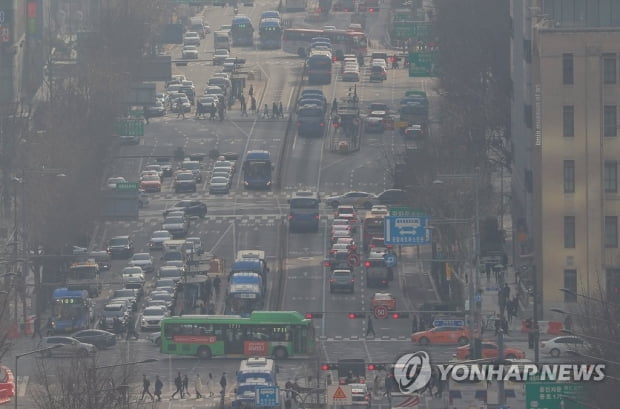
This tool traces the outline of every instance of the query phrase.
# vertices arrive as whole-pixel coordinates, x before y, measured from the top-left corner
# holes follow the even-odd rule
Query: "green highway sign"
[[[138,191],[139,187],[139,183],[137,182],[120,182],[116,184],[116,190],[121,191]]]
[[[421,216],[427,214],[423,211],[419,210],[408,207],[396,207],[390,209],[389,214],[391,216],[403,217],[416,216]]]
[[[118,119],[115,123],[115,134],[121,136],[144,136],[144,123],[142,119]]]
[[[432,22],[422,21],[401,20],[399,21],[394,21],[393,26],[393,36],[397,39],[401,39],[414,38],[418,40],[425,40],[431,38],[432,28]]]
[[[532,382],[528,381],[525,386],[526,398],[526,409],[585,409],[588,407],[578,402],[585,401],[585,385],[569,382]]]
[[[435,61],[436,53],[429,51],[419,51],[415,52],[409,52],[409,77],[427,77],[435,75],[436,66]]]

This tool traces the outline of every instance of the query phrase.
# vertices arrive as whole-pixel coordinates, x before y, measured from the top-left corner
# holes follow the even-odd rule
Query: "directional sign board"
[[[526,409],[585,409],[589,406],[577,402],[588,401],[585,391],[584,384],[580,384],[569,382],[532,382],[528,381],[525,386],[526,390]]]
[[[408,217],[409,216],[425,216],[425,212],[408,207],[394,207],[389,210],[389,215],[392,216]]]
[[[353,405],[352,396],[351,385],[327,385],[326,403],[329,405]]]
[[[120,182],[116,184],[116,190],[121,191],[138,191],[139,187],[139,183],[137,182]]]
[[[436,67],[435,61],[436,59],[436,53],[431,51],[418,51],[414,52],[409,52],[409,77],[429,77],[435,75]]]
[[[279,395],[280,395],[278,386],[257,386],[255,392],[255,402],[256,406],[279,407],[280,403]]]
[[[464,320],[456,319],[452,319],[454,320],[434,320],[432,324],[433,324],[434,327],[462,327],[466,326]]]
[[[385,216],[384,241],[385,244],[410,246],[411,245],[431,244],[431,232],[427,227],[429,219],[425,216],[402,217],[392,216]]]

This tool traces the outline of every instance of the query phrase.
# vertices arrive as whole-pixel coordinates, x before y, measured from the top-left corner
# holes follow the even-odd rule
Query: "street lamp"
[[[474,269],[473,274],[469,282],[469,287],[470,333],[475,341],[472,344],[472,356],[478,357],[480,351],[476,341],[476,331],[479,326],[482,305],[476,299],[476,290],[479,286],[480,246],[480,222],[479,189],[479,177],[478,172],[471,174],[460,174],[438,175],[436,180],[432,182],[434,185],[445,184],[444,180],[452,179],[455,180],[471,180],[474,186],[474,205],[475,209],[474,218]]]
[[[49,351],[55,349],[60,348],[64,345],[58,344],[45,348],[35,350],[15,355],[14,382],[14,408],[17,409],[18,407],[18,381],[17,383],[18,375],[18,359],[22,357],[38,353]]]

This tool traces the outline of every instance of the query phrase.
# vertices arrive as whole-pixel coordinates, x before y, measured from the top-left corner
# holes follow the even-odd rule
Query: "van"
[[[190,20],[190,24],[189,31],[193,31],[198,33],[200,38],[205,39],[207,32],[203,19],[200,17],[191,17]]]
[[[277,384],[277,376],[276,378],[277,368],[273,359],[262,357],[256,357],[241,361],[240,367],[237,373],[237,380],[238,384],[246,383],[249,380],[264,379],[265,383],[273,385]]]
[[[166,240],[164,243],[164,251],[182,250],[186,242],[186,240]]]

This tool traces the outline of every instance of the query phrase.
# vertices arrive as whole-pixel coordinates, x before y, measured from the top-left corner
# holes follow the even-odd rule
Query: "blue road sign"
[[[280,402],[279,395],[280,395],[278,386],[257,386],[255,392],[255,400],[256,406],[268,406],[266,407],[280,406]]]
[[[395,267],[397,264],[397,256],[394,254],[390,253],[386,253],[384,256],[384,262],[387,267]]]
[[[386,216],[385,219],[384,242],[386,244],[407,246],[429,244],[431,243],[431,230],[427,228],[428,220],[428,216],[412,216],[408,217]]]
[[[433,322],[433,326],[436,327],[464,327],[465,325],[465,321],[463,320],[457,319],[451,320],[447,320],[443,319],[445,320],[434,320]]]

